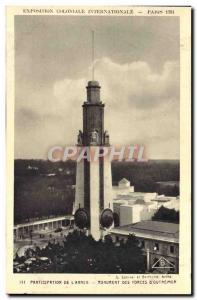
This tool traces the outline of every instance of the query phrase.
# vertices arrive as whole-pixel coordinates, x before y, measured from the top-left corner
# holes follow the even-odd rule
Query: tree
[[[179,223],[179,211],[177,211],[174,209],[170,209],[163,206],[162,205],[154,215],[152,218],[152,220],[158,221],[171,222],[175,223]]]
[[[67,236],[63,246],[58,243],[53,243],[49,242],[47,246],[43,249],[35,248],[35,257],[44,256],[49,258],[51,263],[46,266],[41,264],[35,268],[33,265],[28,272],[63,273],[136,273],[141,273],[145,271],[144,257],[142,251],[138,245],[138,241],[135,236],[129,236],[126,243],[120,243],[119,248],[114,244],[110,235],[106,235],[104,240],[95,241],[91,235],[87,236],[81,231],[74,231]]]

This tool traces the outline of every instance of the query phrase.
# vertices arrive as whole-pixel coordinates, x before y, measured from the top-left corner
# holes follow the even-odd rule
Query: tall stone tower
[[[104,109],[105,105],[100,101],[100,87],[98,81],[89,81],[87,87],[87,100],[83,105],[83,132],[79,130],[78,141],[79,152],[86,150],[85,151],[85,158],[77,162],[76,188],[74,209],[75,213],[75,225],[81,229],[88,229],[95,240],[101,239],[102,231],[112,226],[113,226],[112,186],[111,165],[107,155],[102,157],[102,153],[108,152],[109,146],[109,136],[106,130],[104,132]],[[97,153],[99,157],[97,160],[92,159],[91,155]]]

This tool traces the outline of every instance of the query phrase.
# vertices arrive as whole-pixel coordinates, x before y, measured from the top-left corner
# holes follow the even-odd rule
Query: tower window
[[[159,243],[155,243],[154,246],[154,248],[152,248],[156,251],[159,251]]]

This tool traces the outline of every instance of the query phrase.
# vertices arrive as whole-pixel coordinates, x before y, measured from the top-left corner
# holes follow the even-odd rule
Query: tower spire
[[[94,30],[92,30],[92,79],[94,82]]]

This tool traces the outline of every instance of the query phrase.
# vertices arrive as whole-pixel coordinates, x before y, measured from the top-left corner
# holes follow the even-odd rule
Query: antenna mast
[[[94,82],[94,31],[92,31],[92,79]]]

